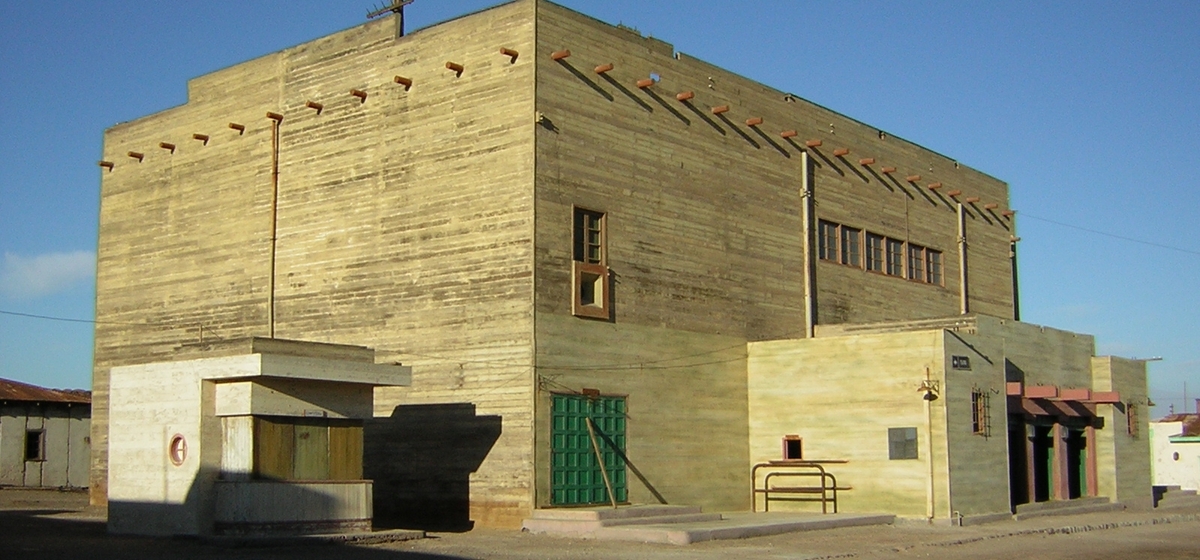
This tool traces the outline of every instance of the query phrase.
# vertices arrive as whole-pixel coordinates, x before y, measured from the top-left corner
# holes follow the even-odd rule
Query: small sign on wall
[[[957,370],[971,370],[970,360],[968,356],[953,355],[951,361],[952,369]]]

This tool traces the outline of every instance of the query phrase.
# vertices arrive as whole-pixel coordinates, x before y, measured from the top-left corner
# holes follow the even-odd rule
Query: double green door
[[[588,428],[588,418],[592,420],[595,433],[595,443],[599,448],[605,470],[612,486],[613,496],[618,503],[627,501],[626,471],[624,458],[626,417],[624,397],[592,397],[577,395],[552,395],[552,505],[580,505],[610,503],[603,475]]]

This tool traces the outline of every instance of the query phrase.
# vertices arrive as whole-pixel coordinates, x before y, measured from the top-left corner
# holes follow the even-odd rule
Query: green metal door
[[[626,471],[623,458],[625,449],[625,399],[621,397],[590,397],[577,395],[552,395],[552,505],[581,505],[609,503],[605,482],[588,432],[587,419],[591,418],[595,425],[596,437],[616,502],[627,502]]]

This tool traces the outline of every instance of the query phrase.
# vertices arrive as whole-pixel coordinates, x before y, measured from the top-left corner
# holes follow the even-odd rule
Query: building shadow
[[[478,416],[474,405],[469,403],[398,405],[389,417],[381,417],[366,421],[364,427],[364,478],[374,481],[374,523],[376,528],[396,528],[465,533],[475,527],[470,515],[470,476],[477,470],[501,435],[501,416]]]

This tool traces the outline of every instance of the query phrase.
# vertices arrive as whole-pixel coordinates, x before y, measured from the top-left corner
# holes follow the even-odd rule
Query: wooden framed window
[[[852,228],[845,226],[840,226],[841,243],[840,248],[840,263],[862,268],[861,241],[862,231],[858,229]]]
[[[977,389],[972,391],[971,399],[972,407],[972,433],[977,435],[990,436],[990,395],[987,391]]]
[[[865,238],[866,254],[866,269],[869,271],[880,272],[884,272],[884,237],[873,233],[867,232]]]
[[[904,242],[889,237],[886,241],[886,274],[894,276],[903,276],[904,270]]]
[[[914,281],[926,282],[926,277],[925,248],[918,245],[908,244],[908,263],[907,278]]]
[[[574,211],[573,235],[574,239],[574,251],[572,267],[572,310],[574,315],[583,317],[610,320],[611,301],[609,272],[607,265],[607,218],[604,213],[576,207]]]
[[[929,284],[943,285],[943,280],[942,253],[936,250],[926,249],[925,255],[926,259],[927,280]]]
[[[818,227],[819,241],[818,245],[819,249],[819,258],[825,260],[837,261],[838,257],[838,224],[821,220]]]
[[[799,460],[803,458],[802,439],[797,435],[785,435],[782,441],[783,460]]]

